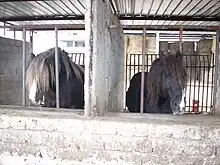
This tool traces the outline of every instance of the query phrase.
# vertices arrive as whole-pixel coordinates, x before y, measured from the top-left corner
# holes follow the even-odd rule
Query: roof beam
[[[53,16],[30,16],[14,17],[6,17],[0,18],[0,21],[4,22],[7,21],[36,21],[51,20],[84,20],[84,16],[82,15],[69,15],[63,16],[55,15]]]
[[[37,1],[35,0],[1,0],[0,2],[19,2],[32,1]],[[36,0],[39,1],[54,1],[52,0]],[[58,1],[59,0],[57,0],[57,1]]]
[[[148,15],[150,16],[144,15],[130,15],[132,16],[126,15],[120,15],[119,18],[121,20],[164,20],[169,21],[167,20],[172,21],[220,21],[220,16],[215,17],[201,16],[169,16],[165,15],[159,16]]]

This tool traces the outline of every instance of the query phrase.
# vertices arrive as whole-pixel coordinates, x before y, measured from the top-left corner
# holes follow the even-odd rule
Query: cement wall
[[[9,105],[21,105],[22,103],[22,41],[0,37],[0,104]],[[27,64],[25,65],[29,65],[31,52],[31,47],[30,43],[27,43],[26,50],[26,54]]]
[[[96,0],[98,1],[88,1],[88,9],[85,16],[85,30],[88,36],[85,41],[86,46],[85,67],[85,106],[86,112],[90,111],[91,115],[99,114],[102,115],[106,110],[113,111],[123,111],[123,102],[121,98],[123,98],[124,72],[123,74],[124,60],[124,41],[122,28],[120,28],[120,23],[117,17],[113,15],[110,5],[108,1]],[[119,27],[117,28],[110,28],[111,25]]]
[[[36,111],[26,110],[27,111],[5,109],[0,111],[0,131],[1,135],[0,154],[0,165],[54,165],[68,165],[72,164],[77,165],[145,165],[153,164],[168,165],[216,165],[220,163],[220,131],[219,118],[211,116],[193,116],[187,115],[174,117],[170,115],[136,115],[135,117],[130,114],[108,114],[113,117],[97,117],[90,119],[71,113],[61,112]]]

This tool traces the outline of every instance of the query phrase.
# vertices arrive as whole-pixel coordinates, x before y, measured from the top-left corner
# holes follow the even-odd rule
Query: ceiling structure
[[[206,28],[210,30],[215,29],[220,26],[220,0],[109,0],[113,11],[119,18],[124,29],[138,29],[144,26],[150,29],[174,29],[183,26],[183,28],[200,29]],[[38,25],[32,28],[46,29],[47,26],[43,27],[42,25],[57,24],[67,25],[62,28],[72,29],[73,27],[77,29],[78,24],[81,29],[84,24],[84,16],[86,5],[86,0],[11,0],[0,0],[0,21],[5,22],[9,25]]]

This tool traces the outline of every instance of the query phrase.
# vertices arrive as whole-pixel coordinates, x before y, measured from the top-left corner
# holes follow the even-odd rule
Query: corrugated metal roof
[[[124,25],[176,25],[199,26],[220,26],[220,0],[112,0],[116,11],[122,21],[120,22]]]
[[[121,21],[122,25],[126,26],[139,25],[148,25],[152,26],[157,25],[167,26],[171,25],[173,26],[178,25],[199,27],[204,26],[220,26],[220,0],[110,0],[113,9],[119,17]],[[84,24],[85,4],[86,0],[41,0],[33,1],[29,0],[24,1],[20,0],[10,0],[6,1],[0,0],[0,21],[6,21],[9,23],[16,25],[25,25],[29,24],[33,25],[48,24]]]
[[[24,1],[16,1],[12,0],[10,1],[1,1],[0,4],[0,20],[3,21],[16,21],[29,20],[33,20],[60,19],[77,19],[82,21],[85,10],[85,4],[84,0],[52,0]]]

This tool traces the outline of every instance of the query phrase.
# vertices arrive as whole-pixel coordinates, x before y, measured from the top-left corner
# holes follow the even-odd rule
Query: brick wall
[[[5,105],[9,104],[16,105],[21,105],[22,103],[22,41],[5,38],[0,37],[0,104],[5,104]],[[27,65],[29,64],[30,60],[30,45],[28,42],[26,47],[27,49],[27,55],[26,57],[27,61]]]
[[[132,165],[155,164],[166,165],[170,164],[181,165],[198,165],[202,164],[207,165],[216,164],[220,164],[220,127],[218,118],[211,116],[179,116],[175,118],[167,115],[140,115],[132,116],[123,114],[111,117],[98,117],[91,119],[87,119],[81,116],[65,112],[59,113],[44,111],[44,112],[25,110],[27,111],[5,109],[0,111],[0,131],[1,135],[0,154],[0,164],[5,165],[18,164],[29,165],[27,164],[43,165],[73,164],[80,165],[94,164],[107,165]]]

